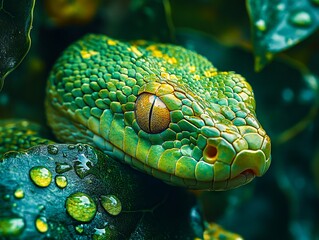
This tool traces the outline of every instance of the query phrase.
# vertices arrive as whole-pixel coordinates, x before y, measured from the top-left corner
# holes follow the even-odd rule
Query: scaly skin
[[[96,146],[111,156],[126,163],[139,170],[174,185],[188,187],[193,189],[222,190],[231,189],[250,182],[254,177],[263,175],[269,167],[271,161],[270,150],[270,140],[256,118],[254,96],[250,86],[243,77],[233,72],[220,72],[204,57],[178,46],[140,41],[129,43],[121,42],[102,35],[88,35],[69,47],[56,63],[49,78],[46,103],[48,122],[60,140],[66,142],[84,142]]]
[[[46,139],[42,136],[41,130],[42,130],[40,126],[34,123],[28,122],[30,121],[22,120],[9,119],[7,120],[0,120],[0,159],[2,155],[8,151],[16,151],[30,148],[30,147],[41,144],[49,144],[54,142]]]

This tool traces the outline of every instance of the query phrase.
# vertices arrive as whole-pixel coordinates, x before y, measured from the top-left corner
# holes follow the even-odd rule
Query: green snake
[[[251,87],[242,76],[233,72],[220,72],[204,57],[194,52],[175,45],[154,43],[145,41],[123,42],[101,35],[90,34],[84,37],[67,48],[57,61],[50,74],[47,87],[46,107],[48,122],[59,141],[71,143],[78,142],[87,143],[97,147],[110,156],[123,162],[143,172],[151,175],[169,184],[193,189],[212,190],[226,190],[248,183],[256,176],[261,176],[268,170],[271,160],[271,146],[270,139],[256,118],[254,94]]]

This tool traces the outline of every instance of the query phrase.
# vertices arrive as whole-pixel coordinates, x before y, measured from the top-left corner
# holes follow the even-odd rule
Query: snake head
[[[261,176],[268,170],[271,160],[271,147],[270,140],[258,121],[255,112],[255,101],[251,87],[241,76],[232,72],[220,72],[205,58],[184,48],[166,44],[154,44],[144,41],[137,43],[126,43],[111,39],[102,35],[87,35],[67,49],[55,65],[49,77],[46,100],[48,121],[57,137],[62,141],[89,143],[98,147],[108,155],[170,184],[195,189],[218,190],[226,190],[248,183],[256,176]]]
[[[135,120],[132,125],[142,139],[147,139],[151,144],[149,153],[143,162],[143,169],[170,184],[189,187],[193,189],[222,190],[232,189],[250,182],[256,176],[261,176],[268,170],[271,160],[270,152],[271,148],[270,139],[262,128],[255,115],[255,104],[251,87],[240,75],[232,73],[222,73],[215,76],[214,82],[223,82],[224,86],[231,92],[223,97],[220,89],[218,100],[213,98],[214,90],[205,99],[203,96],[191,94],[193,92],[184,85],[177,81],[165,80],[150,81],[141,88],[135,107]],[[236,88],[230,88],[233,84]]]

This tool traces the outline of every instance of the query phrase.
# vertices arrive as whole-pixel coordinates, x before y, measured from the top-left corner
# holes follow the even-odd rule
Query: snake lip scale
[[[235,188],[240,184],[241,185],[246,184],[252,181],[259,174],[253,169],[247,169],[243,171],[237,175],[229,179],[222,181],[205,181],[207,182],[191,181],[192,182],[186,180],[176,183],[174,176],[174,174],[168,174],[164,172],[160,172],[158,169],[152,168],[144,168],[144,171],[149,174],[155,176],[159,174],[161,176],[165,175],[167,177],[160,179],[168,184],[178,186],[185,187],[185,186],[191,189],[197,190],[203,190],[204,185],[206,190],[212,190],[216,191]],[[95,144],[101,149],[109,148],[113,151],[105,151],[105,153],[114,158],[118,158],[114,152],[122,151],[115,146],[111,146],[105,147],[110,144],[104,140],[102,145],[100,140]],[[126,155],[125,160],[128,165],[135,161],[135,165],[138,160],[131,156]],[[86,129],[86,135],[93,135],[93,133]],[[137,168],[133,163],[131,166],[136,169],[141,171],[141,169]],[[123,161],[122,159],[118,159],[119,161]]]
[[[225,190],[238,187],[251,181],[256,176],[262,176],[269,168],[271,161],[271,144],[270,139],[257,119],[255,111],[256,104],[251,86],[242,76],[233,72],[220,72],[203,56],[179,46],[144,41],[122,42],[103,35],[89,34],[68,47],[57,61],[50,74],[47,87],[46,108],[48,122],[59,140],[70,143],[82,142],[94,145],[113,157],[143,172],[151,175],[173,185],[205,190]]]

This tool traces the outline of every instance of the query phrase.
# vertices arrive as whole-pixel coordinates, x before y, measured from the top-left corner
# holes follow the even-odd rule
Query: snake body
[[[59,140],[65,142],[83,142],[96,146],[112,157],[126,163],[135,168],[173,185],[182,186],[194,189],[219,190],[231,189],[250,182],[254,177],[263,175],[269,167],[271,160],[270,140],[256,118],[254,97],[251,87],[242,76],[233,72],[220,72],[205,58],[192,51],[175,45],[154,43],[145,41],[123,42],[101,35],[90,34],[68,47],[55,64],[48,80],[46,104],[48,122]]]

